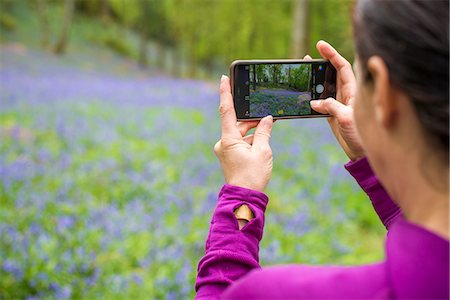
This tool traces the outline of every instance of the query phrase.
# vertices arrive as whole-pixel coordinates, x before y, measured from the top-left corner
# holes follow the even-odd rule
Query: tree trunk
[[[148,66],[147,51],[147,36],[141,32],[140,37],[139,56],[138,62],[140,66],[140,67],[145,68]]]
[[[306,55],[308,51],[309,41],[309,0],[295,0],[294,5],[293,16],[292,39],[292,43],[291,58],[302,58]]]
[[[166,59],[164,46],[159,42],[156,43],[156,47],[157,55],[156,54],[157,62],[157,67],[162,70],[165,68],[165,63]]]
[[[54,53],[60,55],[64,54],[68,45],[70,28],[72,20],[74,9],[75,0],[65,0],[64,14],[63,18],[63,22],[61,30],[61,34],[59,39],[54,49]]]
[[[255,92],[256,90],[257,81],[256,74],[256,65],[252,65],[251,67],[253,72],[253,85]]]
[[[110,10],[109,5],[107,0],[100,0],[101,10],[100,15],[101,13],[101,20],[104,25],[108,24],[110,20]]]
[[[205,66],[206,74],[207,77],[211,77],[211,79],[214,75],[214,72],[215,68],[213,60],[210,58],[208,59],[206,59],[204,66]]]
[[[292,84],[291,75],[291,67],[289,64],[288,69],[288,80],[287,78],[289,88],[291,88],[291,82]]]
[[[176,47],[173,47],[173,49],[171,52],[171,56],[170,60],[172,63],[171,68],[171,72],[172,76],[176,77],[180,77],[181,75],[181,64],[182,60],[181,58],[178,54],[180,53],[178,52]]]
[[[193,78],[195,78],[197,74],[197,59],[195,53],[194,55],[194,50],[195,49],[191,49],[189,56],[190,57],[189,62],[188,77]],[[191,47],[193,48],[193,46]]]
[[[47,49],[49,45],[50,35],[50,29],[48,19],[48,11],[47,0],[38,0],[37,3],[37,10],[42,29],[42,38],[41,42],[43,49]]]

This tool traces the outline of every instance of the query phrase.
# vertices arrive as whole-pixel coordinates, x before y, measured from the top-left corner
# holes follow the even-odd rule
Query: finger
[[[253,143],[254,135],[252,134],[250,135],[248,135],[243,138],[244,141],[250,145],[254,144]]]
[[[254,135],[253,142],[253,146],[263,148],[268,145],[270,141],[270,137],[273,123],[273,117],[269,115],[265,117],[261,120],[256,128]]]
[[[239,132],[236,125],[237,120],[234,108],[233,98],[231,92],[230,80],[226,75],[222,75],[220,86],[220,103],[219,110],[221,119],[222,127],[222,137],[226,136],[229,137],[241,138],[242,137]]]
[[[324,59],[328,59],[335,68],[338,73],[340,73],[343,84],[354,81],[355,79],[352,68],[351,64],[334,49],[330,44],[322,40],[317,43],[316,47],[320,54]]]
[[[237,123],[237,127],[242,137],[244,137],[250,129],[254,128],[258,125],[259,121],[248,121],[244,122],[239,122]]]
[[[309,55],[305,55],[303,59],[306,60],[312,60],[312,57]]]
[[[325,114],[329,114],[333,116],[338,117],[344,113],[348,108],[345,105],[338,101],[332,98],[328,98],[324,100],[314,100],[310,101],[311,108],[320,113]]]

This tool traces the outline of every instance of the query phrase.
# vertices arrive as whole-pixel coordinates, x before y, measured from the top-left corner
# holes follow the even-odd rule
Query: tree
[[[59,39],[55,46],[54,51],[55,54],[61,55],[65,53],[68,44],[69,38],[69,33],[73,15],[74,10],[75,0],[65,0],[64,13],[62,23],[61,31]]]
[[[291,58],[301,58],[308,52],[309,40],[309,14],[310,16],[309,7],[309,0],[295,0],[293,10],[292,43]]]
[[[156,42],[157,55],[156,60],[158,67],[165,69],[166,65],[165,65],[167,50],[167,48],[173,44],[173,35],[169,29],[169,17],[167,11],[167,1],[143,0],[138,1],[140,11],[136,26],[140,37],[140,42],[139,61],[140,65],[145,67],[147,64],[147,45],[149,38]]]
[[[138,5],[140,6],[140,18],[138,18],[140,25],[138,25],[139,41],[139,46],[138,63],[141,67],[145,68],[148,64],[147,53],[148,49],[147,48],[148,39],[150,34],[149,26],[154,26],[156,23],[150,24],[156,20],[151,20],[151,8],[149,2],[144,0],[141,0]]]
[[[298,91],[305,91],[309,90],[309,88],[310,82],[309,82],[311,69],[310,65],[304,64],[303,65],[299,65],[298,67],[290,69],[289,73],[289,77],[287,79],[289,87],[296,89]]]
[[[256,70],[256,65],[251,65],[250,67],[250,71],[252,75],[253,90],[257,91],[256,90],[257,85]]]
[[[103,24],[108,24],[110,20],[110,7],[108,1],[109,0],[100,0],[100,14]]]
[[[257,65],[255,65],[255,69],[257,81],[258,83],[262,83],[267,81],[268,79],[266,73],[265,66],[267,65],[259,64]]]
[[[41,25],[42,33],[42,37],[41,44],[44,49],[47,49],[49,45],[50,37],[50,28],[48,18],[48,5],[47,0],[37,0],[37,11]]]
[[[270,66],[269,64],[269,69],[271,80],[272,83],[276,86],[280,83],[281,77],[282,65],[280,64],[271,64]]]

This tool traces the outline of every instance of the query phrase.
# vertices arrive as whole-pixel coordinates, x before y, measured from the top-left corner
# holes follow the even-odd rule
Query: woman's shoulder
[[[387,239],[386,250],[387,262],[386,260],[387,269],[395,296],[402,298],[449,298],[449,241],[422,227],[401,218],[392,225]]]

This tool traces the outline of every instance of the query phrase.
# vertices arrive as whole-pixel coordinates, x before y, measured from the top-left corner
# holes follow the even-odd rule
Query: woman
[[[328,44],[322,41],[316,45],[323,59],[329,59],[338,71],[337,98],[310,102],[315,111],[332,114],[329,123],[337,139],[350,160],[346,167],[369,197],[377,213],[389,232],[385,247],[387,256],[384,261],[369,265],[348,267],[287,265],[261,269],[258,263],[258,246],[263,234],[264,214],[268,199],[263,192],[270,178],[272,170],[272,154],[269,142],[273,119],[269,116],[256,123],[237,123],[228,78],[223,77],[220,86],[220,112],[222,124],[222,137],[215,147],[216,154],[220,160],[226,182],[220,193],[206,244],[206,253],[199,263],[196,285],[197,298],[249,299],[336,298],[394,298],[449,299],[449,293],[449,103],[449,68],[448,1],[382,1],[362,0],[357,3],[354,14],[355,45],[357,57],[355,61],[355,78],[351,65]],[[256,126],[254,135],[245,136],[249,129]]]

